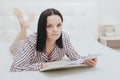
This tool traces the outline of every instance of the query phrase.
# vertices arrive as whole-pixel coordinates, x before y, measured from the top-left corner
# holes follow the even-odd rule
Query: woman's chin
[[[57,37],[53,37],[53,40],[55,40],[59,39],[59,36],[55,36]]]

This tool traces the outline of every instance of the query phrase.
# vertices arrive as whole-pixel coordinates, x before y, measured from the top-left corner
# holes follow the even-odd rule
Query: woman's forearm
[[[47,66],[53,65],[59,61],[54,61],[52,62],[47,62],[42,64],[41,67],[42,68],[49,67]]]

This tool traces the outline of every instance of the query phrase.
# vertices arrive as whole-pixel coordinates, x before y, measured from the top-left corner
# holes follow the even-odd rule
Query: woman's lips
[[[60,34],[51,34],[54,36],[58,36]]]

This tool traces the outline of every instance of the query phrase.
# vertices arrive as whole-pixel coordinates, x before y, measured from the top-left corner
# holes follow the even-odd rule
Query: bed
[[[97,7],[96,3],[90,3],[84,2],[86,3],[76,2],[72,2],[72,0],[69,3],[65,1],[64,4],[60,1],[57,5],[57,2],[51,3],[53,2],[47,2],[47,3],[44,1],[42,2],[38,0],[35,2],[29,1],[30,3],[29,5],[27,1],[14,1],[14,4],[11,0],[11,2],[7,1],[2,1],[2,3],[0,9],[1,13],[0,14],[0,36],[3,36],[1,37],[0,38],[0,79],[5,80],[67,80],[65,79],[74,80],[120,80],[119,73],[120,75],[119,67],[120,69],[120,62],[119,64],[120,58],[120,53],[119,53],[114,50],[103,45],[98,42],[97,43],[98,33],[97,16],[97,12],[96,7]],[[51,71],[45,72],[34,71],[24,72],[26,71],[21,72],[17,72],[13,73],[14,72],[9,72],[10,67],[13,61],[12,55],[11,55],[9,51],[9,47],[11,43],[15,37],[18,32],[18,28],[19,24],[16,18],[13,14],[13,10],[15,7],[19,7],[24,13],[26,18],[29,12],[34,12],[36,13],[35,20],[31,25],[32,26],[34,26],[29,29],[32,32],[36,31],[36,23],[38,19],[39,14],[45,9],[49,7],[49,6],[54,7],[62,12],[64,16],[64,31],[68,32],[69,36],[70,35],[71,42],[72,42],[74,47],[78,52],[81,55],[86,55],[94,53],[102,53],[103,55],[99,57],[98,58],[98,62],[96,66],[97,67],[89,68],[75,68],[60,70]],[[10,22],[8,23],[6,25],[6,22]]]
[[[120,67],[120,63],[118,62],[120,59],[120,53],[119,53],[112,49],[102,45],[100,43],[93,41],[87,41],[83,42],[79,42],[79,48],[76,48],[81,55],[86,55],[90,53],[102,53],[103,55],[99,57],[98,58],[98,62],[96,66],[97,67],[89,68],[85,68],[81,67],[77,68],[73,68],[60,70],[49,71],[43,72],[36,71],[32,71],[24,72],[26,71],[21,72],[17,72],[13,73],[14,72],[9,72],[10,66],[11,65],[13,61],[12,56],[9,51],[9,47],[10,43],[4,42],[0,42],[1,53],[0,60],[0,66],[1,64],[0,71],[0,79],[7,80],[62,80],[69,79],[74,80],[72,79],[79,80],[111,80],[118,80],[120,79],[119,75],[120,73],[119,69]],[[78,47],[78,45],[74,45],[74,47]]]

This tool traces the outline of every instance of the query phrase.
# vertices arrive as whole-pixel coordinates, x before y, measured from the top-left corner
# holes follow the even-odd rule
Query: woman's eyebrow
[[[62,24],[62,22],[61,22],[57,24]]]
[[[53,25],[48,23],[47,22],[47,26],[49,25]]]
[[[46,24],[50,24],[52,23],[48,23]]]
[[[48,25],[52,25],[54,24],[48,23],[46,24]],[[62,24],[62,22],[58,22],[60,23],[56,23],[58,24]]]

